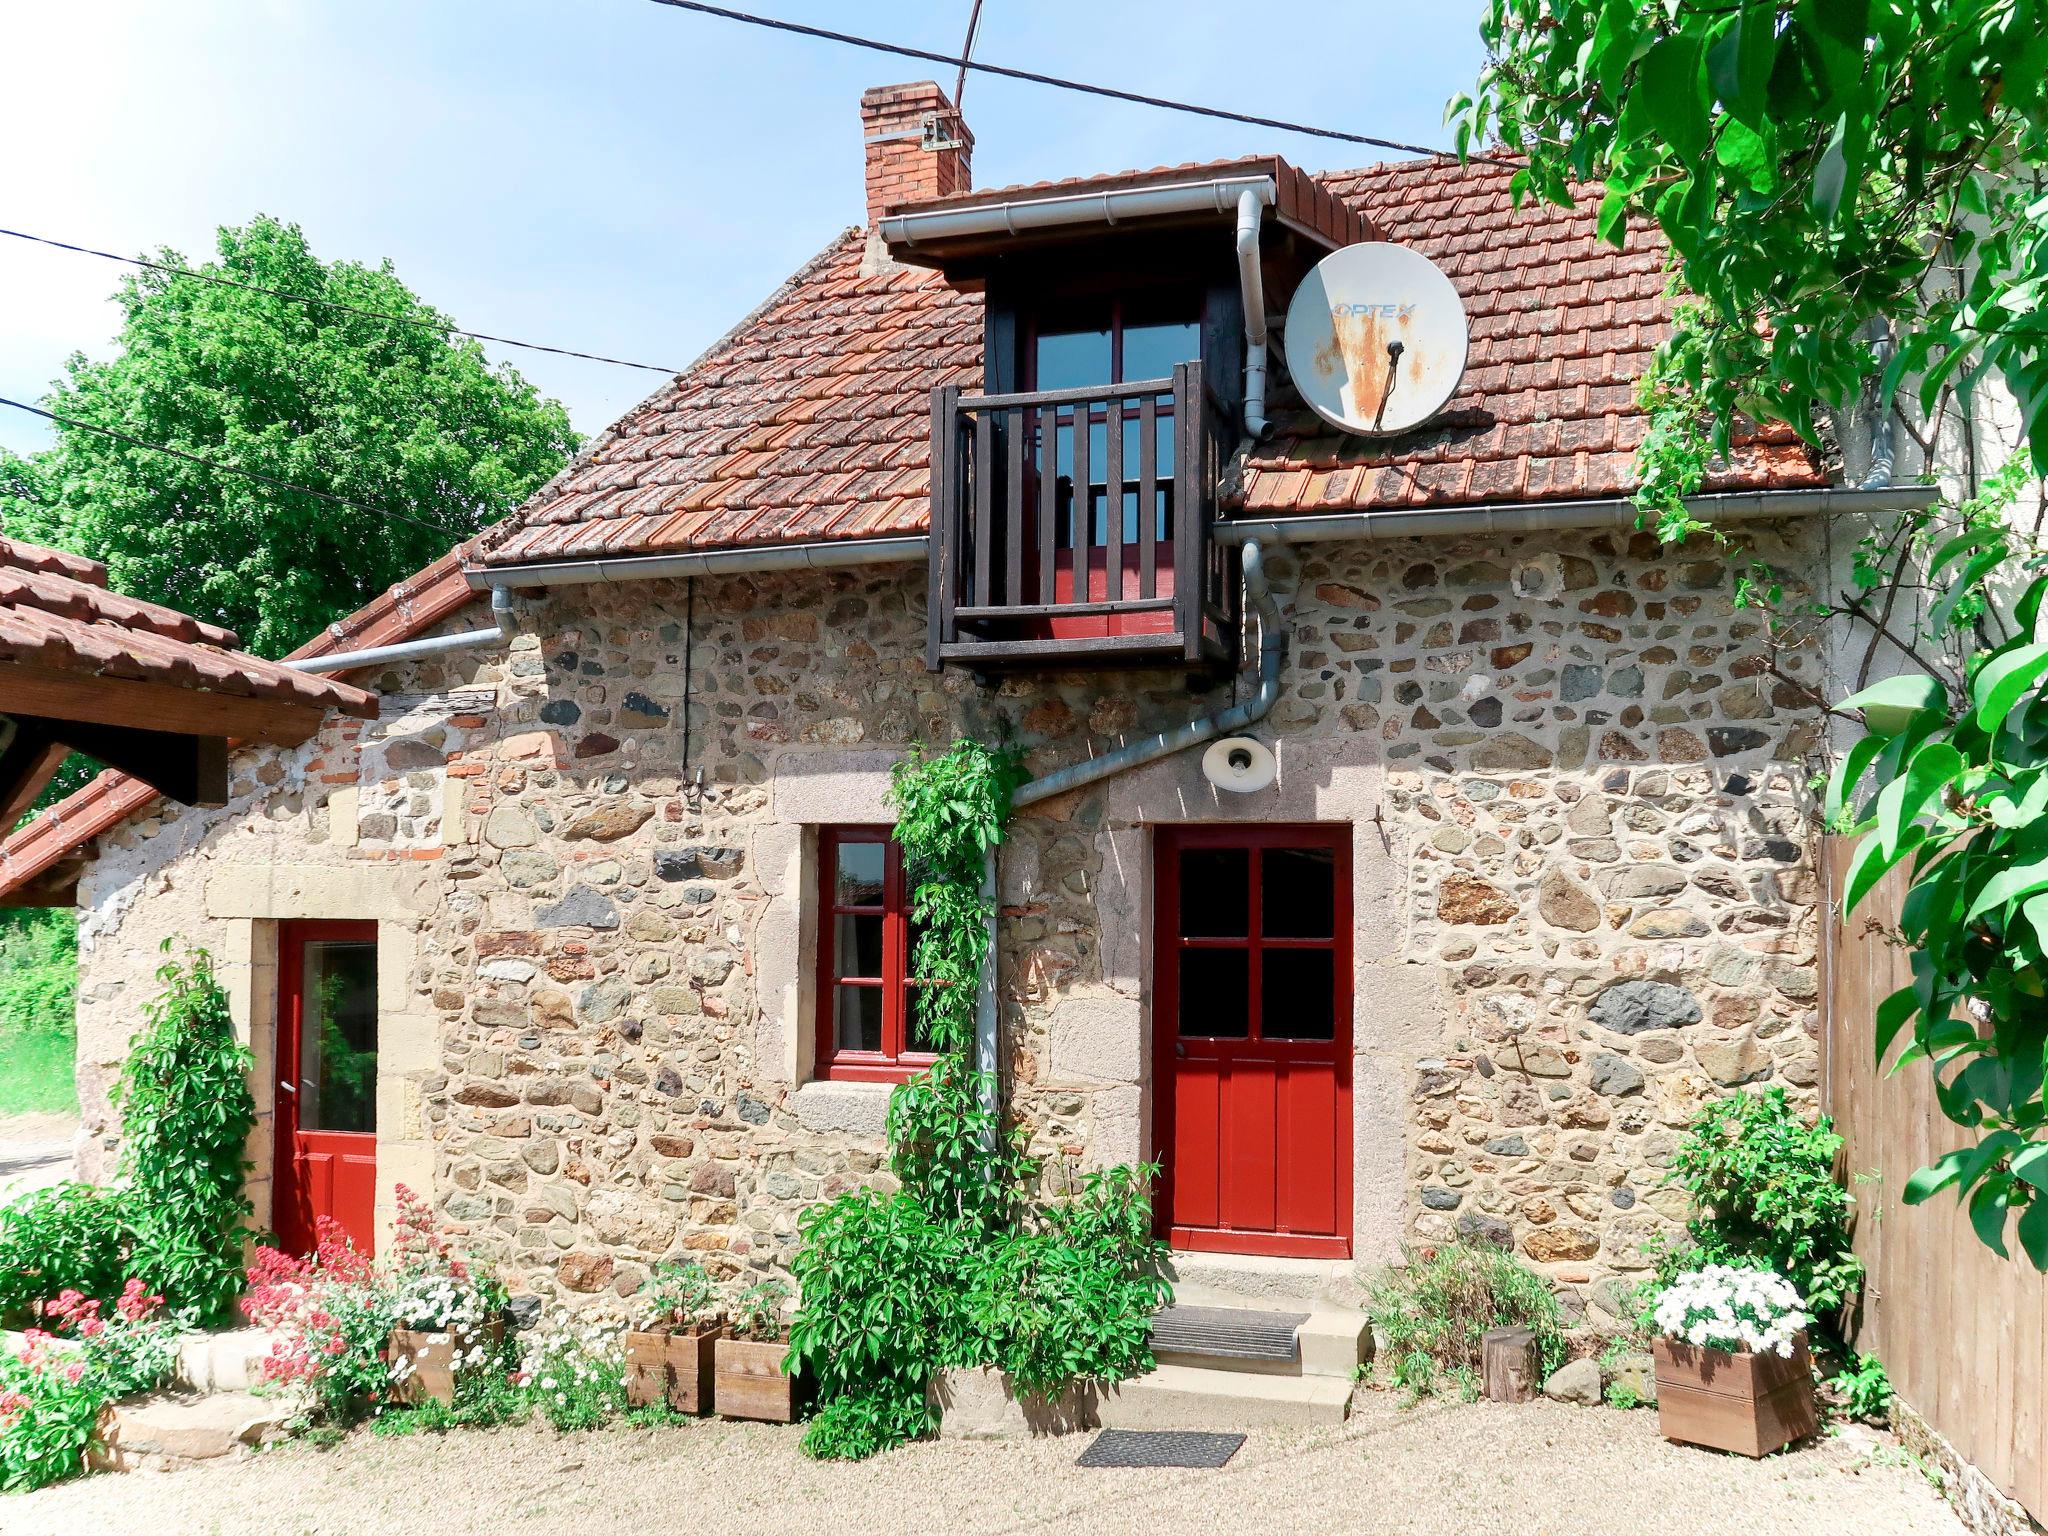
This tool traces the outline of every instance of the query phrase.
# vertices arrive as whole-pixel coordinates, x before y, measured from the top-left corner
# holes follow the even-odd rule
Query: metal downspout
[[[1013,795],[1012,808],[1024,807],[1108,778],[1254,724],[1268,715],[1278,698],[1286,637],[1282,617],[1264,572],[1262,548],[1255,539],[1242,546],[1242,571],[1246,596],[1258,613],[1260,628],[1260,680],[1256,693],[1245,701],[1097,757],[1030,781]],[[983,1109],[993,1117],[1001,1109],[998,1078],[999,1026],[997,1002],[996,850],[989,851],[981,890],[988,910],[989,961],[983,969],[977,996],[975,1055]]]
[[[1030,781],[1013,798],[1013,807],[1028,806],[1248,727],[1267,716],[1278,698],[1285,637],[1283,621],[1264,572],[1262,545],[1254,538],[1242,546],[1242,565],[1245,594],[1258,614],[1260,626],[1260,682],[1256,694],[1241,703]]]
[[[510,591],[504,587],[491,588],[492,627],[390,645],[286,661],[283,665],[295,671],[318,673],[344,671],[383,663],[403,661],[510,641],[516,630]]]
[[[1264,200],[1258,190],[1248,188],[1238,197],[1236,247],[1246,331],[1243,414],[1245,429],[1255,441],[1263,437],[1267,427],[1265,411],[1269,347],[1260,247]]]
[[[1880,332],[1874,339],[1873,349],[1876,366],[1871,423],[1870,459],[1868,470],[1859,488],[1866,490],[1881,490],[1891,486],[1895,471],[1896,452],[1891,407],[1885,396],[1882,381],[1893,356],[1893,342],[1889,327],[1880,321]]]

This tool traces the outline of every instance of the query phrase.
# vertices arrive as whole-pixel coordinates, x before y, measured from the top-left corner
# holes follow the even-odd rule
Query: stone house
[[[1273,691],[1249,735],[1276,759],[1268,788],[1220,788],[1201,751],[1173,751],[1021,808],[1002,856],[992,1053],[1035,1148],[1057,1164],[1162,1160],[1159,1216],[1189,1275],[1226,1292],[1305,1294],[1458,1231],[1509,1242],[1597,1323],[1644,1267],[1643,1243],[1683,1214],[1659,1170],[1703,1098],[1764,1080],[1810,1095],[1818,1075],[1814,799],[1825,647],[1777,643],[1735,600],[1727,554],[1658,546],[1626,502],[1642,422],[1631,389],[1669,317],[1662,253],[1643,230],[1620,252],[1595,241],[1593,209],[1513,208],[1505,168],[1416,161],[1308,177],[1274,156],[973,193],[966,125],[930,84],[870,91],[861,103],[869,209],[692,366],[611,427],[523,510],[308,645],[297,658],[375,691],[377,719],[332,717],[302,745],[238,750],[224,807],[182,808],[113,773],[0,843],[0,899],[76,900],[80,915],[79,1067],[88,1176],[108,1166],[107,1096],[166,934],[212,951],[258,1057],[255,1203],[289,1241],[326,1211],[369,1238],[399,1181],[428,1192],[470,1245],[540,1293],[628,1293],[661,1256],[689,1252],[728,1272],[784,1266],[807,1203],[885,1173],[884,1104],[919,1058],[902,871],[886,837],[888,771],[916,743],[1008,739],[1044,777]],[[1463,382],[1430,420],[1391,437],[1344,434],[1302,404],[1276,322],[1323,256],[1365,241],[1411,246],[1449,275],[1470,323]],[[1789,435],[1754,433],[1701,500],[1793,585],[1820,586],[1835,559],[1829,518],[1919,504],[1924,488],[1858,490]]]

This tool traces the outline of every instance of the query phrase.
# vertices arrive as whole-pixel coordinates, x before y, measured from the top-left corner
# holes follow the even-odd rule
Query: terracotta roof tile
[[[320,709],[333,708],[367,719],[377,716],[376,699],[359,689],[242,652],[235,633],[156,604],[115,594],[107,586],[103,565],[0,536],[0,688],[9,665],[161,684],[168,688],[217,693]]]
[[[928,393],[938,383],[979,384],[982,313],[978,295],[952,291],[935,272],[897,266],[864,273],[865,237],[850,229],[698,363],[610,429],[572,466],[480,544],[486,565],[923,531],[929,482]],[[1385,443],[1338,435],[1300,404],[1276,352],[1268,438],[1243,456],[1231,508],[1245,513],[1466,505],[1496,500],[1623,495],[1634,485],[1629,457],[1643,435],[1632,387],[1664,333],[1669,311],[1661,248],[1651,230],[1639,228],[1619,253],[1594,238],[1595,192],[1573,209],[1512,206],[1505,168],[1418,161],[1329,174],[1314,182],[1392,239],[1417,246],[1450,274],[1467,302],[1472,338],[1464,384],[1442,415],[1422,430]],[[1713,484],[1718,489],[1820,486],[1824,476],[1790,435],[1774,435],[1772,452],[1741,451]],[[957,206],[1027,194],[1255,168],[1277,162],[1249,157],[1203,165],[992,189],[919,206]]]

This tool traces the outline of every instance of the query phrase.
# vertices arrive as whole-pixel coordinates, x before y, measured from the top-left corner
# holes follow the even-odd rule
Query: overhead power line
[[[309,296],[203,272],[173,264],[129,256],[2,227],[0,234],[11,238],[224,287],[335,310],[364,317],[517,348],[673,376],[681,370],[465,329],[445,322],[367,309],[341,301]]]
[[[651,0],[652,4],[868,50],[1144,106],[1420,156],[1456,160],[1456,154],[1446,150],[1140,93],[935,51],[690,0]],[[1467,158],[1491,164],[1518,166],[1518,161],[1476,154]]]
[[[219,473],[237,476],[279,489],[316,498],[329,503],[408,523],[434,534],[459,540],[470,536],[462,531],[402,512],[279,479],[259,472],[225,464],[187,451],[152,442],[119,431],[63,415],[5,397],[0,397],[0,406],[10,407],[70,428],[91,432],[136,447],[197,464]]]

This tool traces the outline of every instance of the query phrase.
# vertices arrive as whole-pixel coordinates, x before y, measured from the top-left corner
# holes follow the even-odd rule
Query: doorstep
[[[1148,1374],[1103,1390],[1096,1411],[1103,1428],[1244,1430],[1338,1424],[1346,1419],[1353,1390],[1352,1380],[1326,1376],[1282,1376],[1163,1364]]]
[[[218,1458],[261,1444],[281,1433],[290,1409],[281,1400],[243,1392],[201,1394],[187,1391],[166,1391],[147,1394],[110,1406],[104,1434],[89,1455],[89,1464],[96,1470],[120,1471],[172,1469]]]

